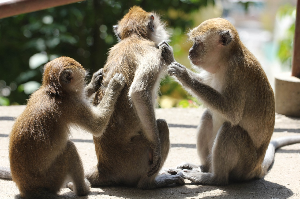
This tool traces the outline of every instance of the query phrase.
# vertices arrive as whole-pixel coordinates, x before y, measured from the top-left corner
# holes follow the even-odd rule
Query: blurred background
[[[287,71],[291,69],[292,52],[295,24],[296,0],[254,0],[250,1],[226,0],[154,0],[150,1],[140,0],[88,0],[86,1],[2,19],[0,19],[0,105],[24,105],[31,94],[41,86],[44,63],[61,56],[69,56],[81,63],[91,74],[103,67],[106,61],[108,51],[117,41],[113,33],[112,26],[116,24],[133,5],[141,6],[145,11],[154,11],[159,14],[166,23],[169,31],[172,35],[170,43],[174,50],[175,59],[189,68],[188,51],[193,44],[187,40],[186,34],[189,30],[209,18],[220,17],[228,19],[237,29],[243,42],[261,63],[273,87],[275,74],[283,71]],[[166,76],[161,83],[160,92],[158,102],[160,108],[183,107],[196,107],[201,105],[195,98],[190,96],[173,78]]]

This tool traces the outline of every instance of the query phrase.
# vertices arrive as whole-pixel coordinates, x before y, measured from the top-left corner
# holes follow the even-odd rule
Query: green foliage
[[[201,104],[196,98],[192,97],[188,97],[188,99],[184,99],[178,102],[177,106],[183,108],[195,108],[200,106]]]
[[[1,105],[9,104],[2,101],[10,102],[10,104],[25,104],[30,92],[38,88],[42,78],[43,66],[45,63],[59,56],[68,56],[74,58],[92,73],[96,71],[104,65],[107,57],[107,52],[117,41],[113,33],[112,26],[116,24],[130,8],[134,5],[140,6],[147,11],[154,11],[160,14],[174,34],[172,40],[177,41],[180,36],[189,28],[193,27],[193,21],[187,14],[196,11],[201,7],[214,2],[213,0],[155,0],[151,1],[141,0],[123,0],[119,1],[113,0],[87,0],[87,1],[49,9],[2,19],[0,19],[0,80],[4,80],[6,87],[12,92],[8,95],[4,97],[0,83],[0,89]],[[178,49],[175,54],[181,53]],[[25,91],[29,87],[28,92]]]
[[[277,55],[279,59],[283,66],[287,66],[287,67],[291,68],[292,63],[293,49],[293,44],[295,29],[295,28],[296,8],[293,6],[287,4],[287,5],[282,6],[277,13],[280,19],[282,19],[286,17],[290,17],[293,21],[290,26],[286,31],[284,38],[282,38],[279,42],[279,47],[277,53]]]
[[[4,97],[0,97],[0,105],[2,106],[6,106],[10,105],[10,103],[9,99]]]

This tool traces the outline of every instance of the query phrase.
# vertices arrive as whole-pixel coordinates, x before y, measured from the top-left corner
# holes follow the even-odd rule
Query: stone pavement
[[[84,199],[105,198],[110,198],[114,199],[119,198],[240,198],[300,198],[300,143],[295,145],[287,146],[277,150],[273,167],[264,179],[256,180],[243,183],[237,183],[226,186],[205,186],[193,185],[187,180],[184,186],[151,190],[140,190],[135,188],[123,187],[114,187],[92,188],[89,196],[83,197],[79,197]],[[203,111],[203,108],[183,109],[175,108],[177,109],[157,109],[156,114],[157,118],[166,119],[169,125],[170,131],[171,148],[168,158],[165,163],[164,168],[173,168],[184,161],[199,164],[196,148],[196,129]],[[0,166],[9,166],[8,153],[8,148],[9,134],[16,117],[24,110],[25,106],[0,107]],[[90,134],[73,129],[71,139],[75,144],[83,161],[85,170],[87,170],[97,164],[92,137]],[[280,115],[276,115],[276,120],[275,131],[273,137],[277,137],[295,135],[299,135],[300,131],[300,118],[291,118]],[[15,198],[19,198],[19,193],[13,181],[0,180],[0,199]],[[62,189],[59,198],[78,198],[68,189]]]

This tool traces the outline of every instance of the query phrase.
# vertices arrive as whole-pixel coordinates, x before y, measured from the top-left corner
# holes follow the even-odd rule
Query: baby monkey
[[[288,138],[273,141],[269,144],[274,129],[275,117],[275,108],[274,93],[260,64],[252,54],[242,43],[239,38],[238,33],[232,24],[227,20],[220,18],[205,21],[189,33],[190,40],[194,43],[189,52],[189,59],[194,65],[202,70],[200,74],[194,73],[178,63],[174,62],[169,66],[168,71],[169,74],[176,77],[182,85],[201,100],[207,108],[203,115],[198,129],[197,148],[201,163],[200,170],[194,169],[197,167],[188,163],[178,167],[182,169],[190,169],[180,173],[186,178],[197,184],[218,185],[224,185],[229,183],[229,181],[244,181],[256,178],[260,178],[266,175],[268,168],[273,161],[275,149],[281,146],[298,142],[300,141],[300,137]],[[173,50],[169,47],[170,53],[171,55]]]
[[[13,127],[10,135],[9,150],[9,155],[12,178],[19,189],[21,196],[27,198],[37,198],[42,197],[46,194],[55,196],[69,176],[73,184],[73,188],[76,194],[80,196],[88,194],[90,188],[88,182],[84,177],[84,172],[81,160],[74,144],[69,139],[70,132],[69,128],[71,124],[77,125],[83,128],[95,136],[101,136],[109,121],[114,109],[114,105],[124,85],[124,80],[122,75],[116,74],[109,83],[102,100],[97,107],[92,107],[85,97],[85,77],[86,73],[83,67],[73,59],[68,57],[61,57],[51,61],[45,65],[42,87],[32,94],[24,111],[17,119]],[[99,89],[92,87],[100,84],[96,82],[100,79],[97,72],[93,77],[87,89]]]

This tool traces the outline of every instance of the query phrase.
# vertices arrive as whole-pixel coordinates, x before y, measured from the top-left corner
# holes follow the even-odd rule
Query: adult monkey
[[[184,164],[178,167],[181,169],[189,169],[179,173],[184,177],[197,184],[220,185],[224,185],[229,183],[229,181],[244,181],[256,178],[260,178],[266,175],[268,169],[273,161],[274,157],[275,149],[288,144],[300,143],[300,136],[296,137],[281,138],[270,142],[271,137],[273,133],[275,120],[275,104],[273,91],[261,66],[256,59],[242,43],[234,26],[224,19],[218,18],[205,21],[189,33],[190,40],[195,43],[189,52],[189,58],[195,66],[204,70],[199,75],[187,69],[175,61],[168,67],[168,73],[176,77],[182,85],[198,97],[208,107],[202,116],[200,125],[198,129],[197,148],[201,163],[200,172],[196,165]],[[172,49],[169,47],[169,52],[164,55],[172,54]]]
[[[157,176],[159,170],[162,166],[168,154],[170,145],[168,127],[165,120],[155,120],[154,106],[161,77],[166,74],[167,65],[171,63],[168,59],[166,60],[162,59],[163,50],[169,45],[164,42],[159,45],[159,43],[169,38],[164,26],[160,21],[159,17],[154,13],[145,12],[142,8],[136,6],[131,8],[119,23],[114,28],[119,39],[119,43],[111,48],[106,64],[103,70],[103,87],[96,94],[94,101],[95,106],[101,101],[104,89],[115,73],[121,73],[125,78],[126,83],[115,106],[115,110],[105,131],[102,138],[94,137],[95,148],[98,161],[98,165],[86,176],[92,186],[122,185],[135,186],[139,188],[148,189],[167,186],[174,184],[184,184],[183,179],[178,175],[173,175],[165,174]]]

